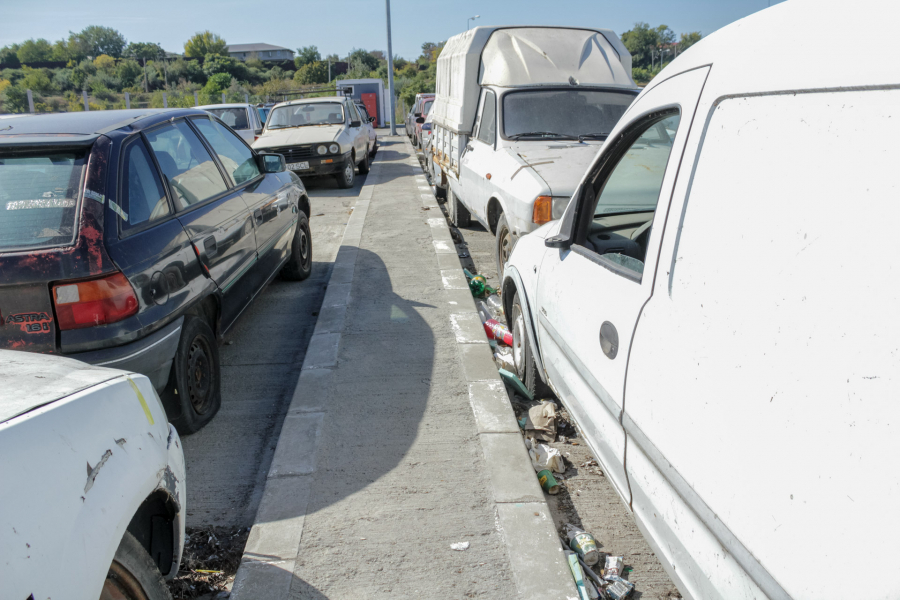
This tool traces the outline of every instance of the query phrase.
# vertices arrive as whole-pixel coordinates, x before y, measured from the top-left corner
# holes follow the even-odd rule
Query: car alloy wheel
[[[352,161],[349,161],[345,167],[343,174],[345,182],[348,185],[352,184],[354,172],[353,174],[354,167]]]

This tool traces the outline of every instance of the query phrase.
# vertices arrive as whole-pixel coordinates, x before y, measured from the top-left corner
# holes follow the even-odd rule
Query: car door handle
[[[217,242],[214,236],[209,236],[203,240],[203,244],[204,252],[207,258],[211,258],[217,255]]]
[[[263,214],[261,209],[256,209],[253,214],[257,224],[262,224],[263,222]]]

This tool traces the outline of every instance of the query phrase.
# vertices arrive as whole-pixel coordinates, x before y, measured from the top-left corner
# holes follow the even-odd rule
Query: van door
[[[224,175],[198,135],[185,120],[181,119],[149,130],[145,134],[174,202],[177,217],[193,243],[194,248],[210,277],[217,284],[223,295],[221,327],[227,329],[252,296],[253,291],[243,276],[256,261],[256,241],[252,216],[242,197],[242,189],[231,189]]]
[[[476,128],[470,138],[460,161],[459,175],[460,187],[460,198],[478,220],[487,227],[486,204],[493,186],[487,177],[497,164],[498,158],[495,151],[497,130],[496,109],[496,98],[493,91],[485,89],[482,93],[481,102],[476,120]]]
[[[621,424],[626,369],[632,335],[642,306],[650,295],[662,229],[652,225],[664,222],[677,169],[695,107],[708,71],[705,67],[660,83],[623,115],[624,128],[609,138],[619,141],[606,147],[583,183],[576,215],[575,243],[568,249],[548,252],[540,270],[537,291],[538,334],[544,366],[562,398],[581,425],[590,446],[605,467],[615,487],[626,502],[632,501],[624,466],[626,437]]]

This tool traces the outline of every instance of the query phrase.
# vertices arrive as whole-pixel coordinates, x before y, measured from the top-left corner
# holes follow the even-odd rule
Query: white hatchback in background
[[[184,541],[185,499],[185,466],[179,436],[169,423],[151,382],[143,375],[89,365],[73,359],[0,349],[0,481],[0,586],[3,598],[148,598],[152,600],[169,598],[162,577],[173,578],[177,573]]]
[[[875,55],[890,51],[896,3],[884,1],[830,2],[794,0],[770,8],[725,27],[681,55],[658,75],[627,110],[585,175],[563,217],[522,238],[507,263],[503,288],[518,373],[537,392],[548,383],[562,400],[673,580],[686,598],[900,598],[900,473],[893,462],[900,458],[900,315],[900,238],[895,234],[900,215],[896,140],[900,135],[900,66],[862,59],[860,47]],[[822,31],[840,32],[840,44],[818,44]],[[785,55],[805,67],[798,70],[785,63]]]
[[[250,145],[262,134],[263,125],[257,106],[252,104],[219,104],[199,106],[197,108],[213,114],[237,133]]]

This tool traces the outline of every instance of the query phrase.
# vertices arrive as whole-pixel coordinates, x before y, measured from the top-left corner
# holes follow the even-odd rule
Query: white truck
[[[560,217],[582,175],[615,124],[639,92],[631,76],[631,56],[614,32],[595,28],[525,27],[477,27],[449,39],[438,60],[433,123],[434,137],[432,147],[433,180],[440,196],[446,194],[450,216],[456,226],[468,226],[472,217],[496,236],[495,255],[499,274],[518,238],[543,224]]]

